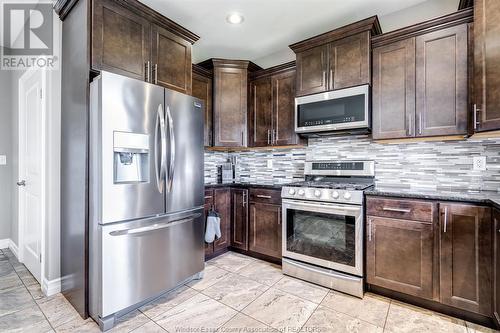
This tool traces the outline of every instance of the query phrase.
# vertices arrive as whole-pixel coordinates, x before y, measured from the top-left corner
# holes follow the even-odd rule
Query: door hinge
[[[43,99],[42,88],[40,88],[39,91],[39,98],[42,99]]]
[[[39,254],[39,258],[41,264],[42,262],[42,254]]]

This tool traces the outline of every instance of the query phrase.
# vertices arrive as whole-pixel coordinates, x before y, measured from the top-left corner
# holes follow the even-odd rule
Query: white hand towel
[[[205,240],[208,243],[212,243],[215,239],[219,239],[221,237],[220,222],[220,218],[216,216],[210,216],[210,214],[207,218],[207,223],[206,227]]]

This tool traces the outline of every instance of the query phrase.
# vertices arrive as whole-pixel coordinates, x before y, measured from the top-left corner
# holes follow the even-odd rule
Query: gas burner
[[[289,199],[308,200],[324,202],[331,202],[355,204],[361,205],[363,202],[363,191],[374,185],[374,161],[307,161],[305,167],[305,181],[290,184],[284,187],[282,191],[282,198]]]

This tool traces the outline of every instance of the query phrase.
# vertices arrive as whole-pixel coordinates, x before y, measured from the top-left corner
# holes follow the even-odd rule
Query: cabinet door
[[[282,241],[281,237],[282,233],[281,226],[281,206],[279,205],[270,204],[255,202],[251,202],[249,215],[250,219],[249,224],[249,250],[272,257],[281,259],[281,247]]]
[[[152,68],[153,82],[162,86],[187,94],[191,94],[192,85],[191,54],[191,44],[187,41],[183,39],[163,28],[156,25],[152,25]]]
[[[321,92],[328,90],[327,78],[328,62],[328,45],[320,45],[322,46],[315,47],[296,54],[297,81],[297,96],[306,95]]]
[[[373,49],[373,56],[373,138],[377,139],[415,137],[415,39],[411,38]]]
[[[231,246],[243,250],[248,250],[248,189],[231,189],[232,201],[232,209],[231,232]]]
[[[105,70],[137,79],[144,80],[150,72],[146,71],[146,65],[150,59],[150,24],[147,20],[113,1],[109,0],[98,0],[93,1],[92,20],[92,48],[91,52],[92,64],[92,68],[98,70]]]
[[[204,101],[205,105],[204,112],[204,144],[207,148],[212,145],[212,81],[211,79],[196,73],[193,73],[192,86],[192,95]]]
[[[205,190],[204,201],[204,213],[205,223],[206,225],[206,221],[208,214],[208,213],[213,206],[214,205],[213,190]],[[205,241],[205,257],[207,257],[213,254],[213,247],[214,249],[213,243],[206,243]]]
[[[366,262],[368,283],[422,298],[432,299],[433,293],[433,223],[368,216],[367,221],[368,226],[367,239],[367,257]]]
[[[440,30],[416,37],[416,105],[417,115],[416,124],[418,136],[455,135],[467,134],[468,86],[468,28],[466,23],[458,26]]]
[[[469,311],[489,316],[492,312],[491,299],[492,283],[491,220],[491,212],[490,208],[461,204],[440,204],[440,294],[442,303]]]
[[[231,196],[229,188],[225,188],[219,189],[219,188],[214,190],[214,201],[215,209],[219,214],[220,220],[221,238],[214,241],[214,252],[227,248],[230,244],[230,232],[231,210]]]
[[[246,146],[247,108],[247,69],[216,67],[214,70],[214,107],[213,111],[214,131],[214,146],[227,147],[239,147]]]
[[[260,79],[250,82],[250,94],[249,127],[249,145],[254,147],[263,146],[268,146],[272,144],[271,140],[272,122],[272,102],[271,100],[272,96],[271,79],[268,77]]]
[[[500,128],[500,44],[498,41],[500,34],[500,1],[496,0],[475,0],[474,7],[474,88],[474,99],[476,104],[479,109],[478,116],[478,131],[495,130]]]
[[[274,145],[280,146],[297,144],[299,142],[299,138],[295,131],[295,95],[296,73],[295,69],[272,76],[272,90],[273,112],[273,133],[272,137]]]
[[[500,323],[500,210],[495,209],[493,212],[493,223],[494,231],[493,229],[494,239],[494,274],[493,278],[494,284],[494,316],[498,326]]]
[[[333,90],[365,84],[369,84],[371,76],[370,69],[370,43],[369,32],[364,32],[359,34],[347,37],[334,42],[330,44],[329,57],[329,89]]]

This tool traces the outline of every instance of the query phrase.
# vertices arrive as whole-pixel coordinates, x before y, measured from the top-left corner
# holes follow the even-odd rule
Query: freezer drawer
[[[204,259],[203,236],[204,230],[203,209],[178,215],[118,224],[99,226],[99,232],[102,238],[102,249],[100,269],[102,273],[102,284],[100,290],[102,308],[99,314],[101,318],[105,317],[159,294],[174,287],[184,280],[204,269]]]

